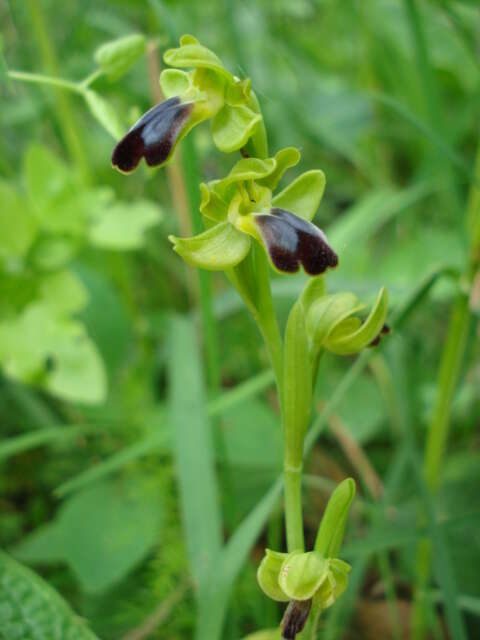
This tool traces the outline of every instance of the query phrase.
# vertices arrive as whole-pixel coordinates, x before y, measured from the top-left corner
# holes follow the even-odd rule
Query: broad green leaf
[[[289,211],[307,220],[311,221],[315,215],[321,201],[325,187],[325,174],[320,170],[312,170],[302,174],[272,199],[272,205]]]
[[[327,578],[328,568],[328,562],[321,554],[316,551],[304,553],[294,551],[288,555],[282,564],[279,576],[279,586],[289,599],[302,600],[307,600],[311,598]]]
[[[173,236],[169,236],[169,240],[173,243],[173,248],[186,262],[192,266],[210,270],[224,270],[232,268],[244,259],[250,248],[250,238],[239,231],[227,221],[219,224],[198,235],[188,238],[180,238]]]
[[[319,527],[315,543],[315,551],[327,558],[334,558],[338,556],[342,542],[348,514],[355,495],[355,481],[351,478],[347,478],[338,485],[330,497]]]
[[[42,299],[45,303],[59,314],[69,314],[80,310],[88,303],[88,293],[82,282],[70,270],[63,270],[50,275],[44,276],[41,281],[39,292]]]
[[[89,231],[89,237],[92,244],[102,248],[121,250],[130,250],[140,248],[145,240],[145,235],[149,228],[159,223],[162,218],[162,214],[158,207],[150,201],[140,199],[132,203],[117,202],[106,209],[95,220]]]
[[[266,548],[264,557],[259,567],[257,573],[257,579],[261,589],[268,597],[276,601],[283,602],[288,602],[290,598],[285,593],[281,588],[279,584],[280,571],[285,560],[288,554],[273,551]]]
[[[230,153],[236,151],[245,145],[248,140],[253,134],[258,124],[262,119],[261,115],[253,111],[244,105],[232,106],[225,104],[213,118],[211,122],[211,129],[214,142],[218,149],[224,153]]]
[[[24,382],[36,382],[51,392],[67,400],[91,403],[101,402],[106,396],[106,382],[103,364],[93,344],[80,323],[58,316],[58,310],[44,303],[33,303],[26,308],[18,318],[0,323],[0,360],[7,375]]]
[[[112,80],[116,80],[126,73],[130,67],[134,65],[137,61],[145,53],[146,41],[145,36],[141,34],[133,34],[105,43],[95,51],[94,57],[96,62],[108,77]]]
[[[125,133],[125,128],[120,121],[116,112],[110,103],[93,90],[86,90],[84,96],[88,107],[92,115],[107,132],[116,140],[120,139]]]
[[[60,508],[54,523],[29,534],[14,550],[15,556],[26,562],[41,563],[63,560],[71,567],[85,591],[94,592],[103,591],[123,579],[145,556],[158,541],[162,515],[157,486],[144,478],[129,477],[127,481],[98,483],[69,498]]]
[[[369,315],[362,325],[357,329],[352,332],[346,332],[351,328],[342,326],[343,323],[339,323],[327,337],[326,346],[332,352],[342,355],[346,355],[358,352],[370,344],[380,333],[385,323],[388,309],[388,294],[385,288],[382,288],[379,293],[376,302]]]
[[[107,383],[104,366],[96,347],[81,324],[73,322],[63,326],[56,336],[55,342],[51,347],[49,354],[52,359],[53,370],[49,372],[45,383],[46,389],[55,395],[70,401],[91,404],[96,404],[104,401],[107,393]]]
[[[298,164],[301,156],[299,150],[293,147],[289,147],[279,150],[275,155],[276,166],[274,171],[267,177],[260,180],[260,183],[268,187],[272,190],[274,190],[284,173],[290,168]]]
[[[0,597],[1,619],[0,637],[4,640],[69,640],[97,640],[96,636],[89,630],[84,620],[76,615],[56,591],[37,575],[11,558],[6,554],[0,551]]]
[[[191,77],[189,73],[175,69],[164,69],[160,76],[160,85],[163,93],[166,99],[183,95],[191,88]]]
[[[206,410],[206,403],[197,338],[192,321],[175,315],[171,320],[168,343],[170,351],[169,356],[169,419],[175,438],[174,446],[182,514],[191,570],[199,589],[198,595],[201,600],[204,591],[212,577],[218,575],[222,536],[221,532],[222,528],[215,467],[212,437]]]
[[[27,202],[18,195],[14,188],[4,181],[0,181],[0,258],[8,259],[11,258],[22,258],[26,253],[32,244],[36,234],[36,222],[29,209]]]

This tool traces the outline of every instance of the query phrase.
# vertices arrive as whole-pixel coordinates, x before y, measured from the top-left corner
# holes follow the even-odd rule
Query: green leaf
[[[97,640],[95,635],[89,630],[83,619],[76,615],[58,593],[38,576],[12,559],[4,553],[0,551],[0,594],[1,622],[0,637],[4,640],[76,640]]]
[[[176,69],[164,69],[160,76],[160,85],[163,93],[166,99],[183,95],[190,89],[192,82],[190,74]]]
[[[236,151],[245,145],[248,140],[253,134],[258,124],[262,119],[261,115],[253,111],[244,105],[232,106],[225,104],[213,118],[211,122],[211,129],[214,142],[218,149],[224,153],[230,153]]]
[[[388,309],[388,295],[387,290],[383,287],[379,293],[376,302],[369,315],[362,325],[357,329],[352,331],[348,325],[344,326],[343,323],[339,323],[327,337],[325,345],[330,351],[340,355],[346,355],[356,353],[370,344],[380,333],[385,323]]]
[[[60,508],[54,523],[29,534],[14,550],[15,556],[26,562],[39,563],[63,560],[71,567],[85,591],[94,592],[103,591],[123,579],[146,555],[157,542],[161,523],[162,513],[158,497],[157,487],[145,478],[133,478],[129,476],[128,481],[98,483],[68,499]]]
[[[105,74],[112,80],[116,80],[126,73],[130,67],[134,65],[140,57],[144,55],[146,44],[145,36],[141,34],[133,34],[108,42],[104,44],[96,50],[94,56],[95,60]]]
[[[59,314],[69,314],[81,310],[88,303],[88,293],[82,282],[69,270],[63,270],[50,275],[45,276],[42,280],[40,286],[40,294],[43,301]]]
[[[111,104],[97,93],[89,89],[84,92],[84,97],[88,107],[92,115],[107,132],[116,140],[120,139],[125,134],[125,128],[120,121],[117,114]]]
[[[307,600],[311,598],[327,578],[328,570],[328,563],[322,555],[315,551],[304,553],[298,551],[294,551],[288,555],[282,564],[279,577],[279,584],[284,593],[291,599],[298,600]]]
[[[259,567],[257,573],[257,580],[263,592],[270,598],[276,601],[283,602],[288,602],[290,598],[284,592],[279,585],[279,578],[283,563],[288,556],[288,554],[273,551],[266,548],[264,557]]]
[[[232,268],[244,259],[250,248],[250,238],[239,231],[227,221],[219,224],[198,235],[188,238],[180,238],[173,236],[169,236],[169,240],[173,243],[173,248],[186,262],[192,266],[214,271]]]
[[[274,190],[282,176],[288,169],[298,164],[301,156],[299,150],[293,147],[289,147],[279,150],[275,155],[276,166],[274,171],[267,177],[260,180],[261,184],[266,186],[272,190]]]
[[[285,465],[294,468],[301,466],[303,454],[303,440],[310,419],[312,400],[312,371],[308,337],[307,336],[303,306],[297,302],[293,307],[288,318],[285,334],[284,361],[284,386],[283,409],[285,448],[286,452]]]
[[[272,199],[272,205],[289,211],[307,220],[312,220],[320,204],[325,187],[325,174],[320,170],[312,170],[302,174]]]
[[[193,576],[198,585],[200,599],[212,575],[217,574],[221,547],[221,532],[222,528],[217,486],[212,437],[206,410],[206,403],[199,352],[199,348],[192,320],[176,316],[171,319],[168,344],[170,348],[169,367],[169,419],[175,438],[175,457],[180,496],[180,500],[190,564]]]
[[[15,258],[22,258],[31,246],[35,237],[37,224],[29,209],[28,205],[6,181],[0,181],[0,200],[1,204],[0,213],[0,258],[6,259]]]
[[[159,223],[163,216],[157,205],[147,200],[139,199],[132,203],[118,202],[105,209],[100,216],[97,216],[89,231],[89,237],[92,244],[102,248],[120,250],[128,250],[137,249],[143,246],[146,232],[153,226]]]
[[[343,538],[348,514],[355,495],[355,481],[351,478],[347,478],[338,485],[330,497],[319,527],[315,543],[315,551],[327,558],[334,558],[338,556]]]

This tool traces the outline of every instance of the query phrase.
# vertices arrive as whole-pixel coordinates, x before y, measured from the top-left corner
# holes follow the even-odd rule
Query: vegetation
[[[478,123],[480,15],[475,1],[279,2],[73,2],[60,6],[52,0],[30,0],[4,6],[1,59],[0,258],[0,410],[3,418],[0,583],[0,638],[122,638],[271,639],[278,638],[468,638],[480,630],[478,471],[480,259],[480,161]],[[127,133],[149,106],[165,101]]]

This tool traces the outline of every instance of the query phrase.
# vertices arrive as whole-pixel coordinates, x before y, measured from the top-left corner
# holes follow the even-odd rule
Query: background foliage
[[[265,545],[281,547],[283,536],[277,477],[281,466],[281,438],[269,364],[254,325],[222,277],[198,276],[187,270],[168,245],[167,235],[198,228],[198,181],[224,176],[237,158],[221,158],[202,127],[182,145],[182,156],[168,173],[143,169],[127,179],[112,171],[109,160],[115,137],[158,99],[155,62],[182,32],[194,33],[239,76],[249,76],[261,102],[273,151],[293,143],[302,150],[302,170],[321,167],[327,175],[327,190],[316,220],[340,256],[340,266],[328,279],[330,291],[347,288],[370,300],[384,283],[391,294],[394,332],[380,350],[358,360],[323,358],[316,394],[315,435],[307,469],[307,540],[311,540],[333,483],[353,474],[361,489],[348,530],[344,556],[354,565],[350,589],[321,625],[321,638],[410,638],[414,593],[419,582],[418,542],[431,540],[433,574],[421,592],[419,610],[434,637],[473,638],[480,632],[479,446],[480,396],[479,295],[472,292],[465,352],[453,398],[450,438],[435,492],[422,478],[422,457],[438,391],[437,378],[451,310],[466,268],[473,220],[466,224],[467,197],[480,179],[474,176],[480,97],[480,12],[476,0],[313,0],[166,2],[160,0],[57,2],[49,0],[1,3],[0,287],[1,543],[10,555],[0,556],[0,638],[146,638],[237,638],[277,624],[282,612],[266,600],[255,583],[255,571]],[[88,96],[8,78],[6,69],[48,74],[79,82],[97,69],[93,53],[105,42],[130,33],[145,33],[148,51],[122,77],[98,76]],[[275,303],[282,318],[305,282],[302,275],[274,280]],[[212,316],[199,313],[201,299],[211,305]],[[59,626],[48,629],[55,614]]]

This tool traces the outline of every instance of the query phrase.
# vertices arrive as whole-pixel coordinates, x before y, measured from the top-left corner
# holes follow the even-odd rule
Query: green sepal
[[[347,355],[356,353],[369,345],[380,333],[385,323],[388,309],[388,292],[383,286],[379,293],[375,304],[365,322],[355,329],[351,324],[343,322],[338,323],[328,336],[325,344],[326,348],[334,353],[341,355]]]
[[[140,34],[132,34],[104,44],[95,51],[94,56],[96,62],[109,79],[115,80],[122,76],[138,59],[144,55],[146,43],[145,35]]]
[[[316,592],[313,599],[314,607],[318,608],[322,610],[327,608],[334,604],[337,599],[341,596],[348,586],[348,575],[351,569],[349,564],[337,558],[329,560],[329,569],[327,578]]]
[[[326,295],[326,283],[324,274],[310,278],[309,279],[302,292],[300,298],[300,303],[302,304],[305,314],[307,314],[312,304],[321,298]]]
[[[279,585],[281,589],[290,599],[299,600],[307,600],[311,598],[327,578],[328,570],[328,561],[319,553],[315,551],[304,553],[298,551],[294,551],[288,555],[282,564],[279,577]]]
[[[228,175],[218,183],[225,185],[249,180],[253,180],[257,181],[261,178],[267,176],[275,170],[275,160],[272,158],[263,159],[253,158],[241,158],[233,167]]]
[[[313,170],[303,173],[273,198],[272,203],[274,207],[282,208],[310,221],[312,220],[318,208],[324,192],[325,186],[325,174],[320,170]]]
[[[335,558],[339,552],[343,538],[346,523],[349,511],[355,495],[355,481],[351,478],[347,478],[338,485],[330,497],[319,527],[314,548],[321,556],[329,558]]]
[[[226,70],[217,55],[210,50],[199,43],[193,36],[185,35],[180,40],[181,46],[167,50],[164,54],[164,62],[170,66],[182,68],[205,68],[210,69],[225,77],[229,82],[234,82],[233,76]]]
[[[359,305],[356,296],[351,293],[336,293],[338,294],[325,295],[310,303],[306,317],[306,328],[311,341],[313,350],[316,351],[326,345],[330,333],[337,325],[357,311],[363,309],[363,305]]]
[[[169,236],[169,240],[174,244],[173,248],[186,262],[192,266],[215,271],[220,271],[230,269],[242,261],[248,253],[250,246],[250,239],[239,231],[227,221],[216,225],[201,234],[188,238],[180,238],[173,236]]]
[[[176,69],[164,69],[160,75],[160,80],[159,80],[162,91],[166,99],[184,95],[192,88],[192,74]]]
[[[266,549],[264,557],[257,571],[257,579],[260,587],[267,596],[273,600],[280,602],[285,602],[289,601],[289,597],[285,594],[279,585],[279,577],[283,562],[289,556],[287,554]]]
[[[279,181],[285,172],[290,168],[298,164],[301,156],[299,150],[293,147],[287,147],[277,152],[274,157],[276,164],[275,170],[271,174],[264,178],[259,180],[259,183],[273,190],[275,189]]]
[[[262,119],[261,114],[256,113],[244,105],[233,106],[225,104],[212,119],[211,124],[211,129],[214,142],[218,149],[224,153],[230,153],[236,151],[245,145],[248,140],[253,134],[258,124]]]

